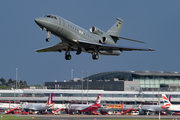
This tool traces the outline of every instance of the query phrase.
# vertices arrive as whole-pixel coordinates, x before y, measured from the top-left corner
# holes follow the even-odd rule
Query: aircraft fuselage
[[[50,47],[45,49],[37,50],[37,52],[46,52],[55,51],[53,52],[60,51],[58,52],[65,51],[65,56],[66,60],[70,60],[71,58],[70,51],[77,51],[76,55],[79,55],[82,51],[85,52],[93,54],[92,58],[95,60],[99,59],[98,58],[98,54],[105,55],[116,55],[116,56],[120,55],[120,51],[130,51],[134,50],[147,51],[154,51],[151,49],[137,48],[131,47],[117,46],[116,43],[119,38],[134,41],[138,41],[125,38],[119,37],[120,32],[123,25],[124,21],[117,17],[117,21],[106,33],[102,31],[102,30],[98,28],[93,26],[90,28],[90,32],[67,20],[61,17],[54,15],[45,15],[44,17],[36,18],[35,21],[38,26],[43,30],[44,30],[48,31],[46,41],[49,42],[50,37],[51,33],[58,37],[63,41],[52,47]]]

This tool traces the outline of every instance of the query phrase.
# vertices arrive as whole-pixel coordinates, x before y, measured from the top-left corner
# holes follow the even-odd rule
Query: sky
[[[84,71],[83,77],[87,77],[87,70],[90,76],[91,75],[103,72],[114,71],[159,71],[180,72],[180,63],[179,65],[180,57],[180,13],[179,15],[180,7],[180,0],[174,0],[173,1],[167,0],[109,0],[31,0],[27,1],[21,0],[1,0],[0,3],[0,61],[0,77],[6,78],[6,82],[9,78],[16,79],[16,68],[18,68],[17,75],[19,80],[26,80],[29,85],[42,84],[42,85],[46,82],[69,80],[71,79],[71,72],[73,68],[73,78],[82,78],[82,71]],[[95,26],[106,32],[116,21],[116,16],[124,20],[124,24],[121,31],[120,36],[133,39],[140,40],[146,43],[146,44],[137,43],[123,40],[118,41],[118,45],[126,46],[152,48],[156,51],[123,51],[120,56],[106,56],[100,55],[98,60],[93,60],[91,54],[86,53],[82,53],[76,56],[75,52],[71,52],[72,58],[70,61],[65,60],[64,52],[60,53],[56,52],[40,53],[35,52],[36,49],[48,47],[60,42],[59,37],[51,36],[51,42],[45,42],[47,31],[41,31],[34,21],[34,19],[45,15],[48,14],[54,14],[62,17],[69,21],[70,21],[87,30],[91,27]]]

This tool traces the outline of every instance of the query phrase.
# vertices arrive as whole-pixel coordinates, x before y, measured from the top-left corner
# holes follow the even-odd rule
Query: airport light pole
[[[160,94],[158,94],[159,96],[159,120],[160,120]]]
[[[73,80],[73,69],[71,69],[71,80]]]
[[[160,93],[159,95],[160,87],[160,78],[159,80],[159,88],[158,92],[159,98],[159,120],[160,120]]]
[[[15,80],[14,82],[14,105],[15,103]]]
[[[82,105],[83,103],[83,74],[84,72],[82,70],[81,74],[82,72]]]
[[[17,78],[18,80],[17,76],[18,72],[17,74],[18,70],[18,68],[16,68],[16,90],[17,88]]]
[[[87,104],[88,102],[88,84],[89,80],[88,75],[89,73],[87,69]]]

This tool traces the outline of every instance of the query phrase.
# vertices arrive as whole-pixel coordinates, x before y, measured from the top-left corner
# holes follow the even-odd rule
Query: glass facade
[[[150,91],[154,90],[156,91],[160,89],[160,90],[164,89],[163,86],[167,86],[174,85],[178,86],[175,88],[180,88],[180,86],[177,85],[180,85],[180,79],[175,78],[177,79],[175,79],[171,78],[173,79],[168,78],[170,79],[160,78],[155,78],[151,79],[144,77],[145,78],[141,77],[140,79],[134,78],[133,77],[133,81],[139,81],[140,83],[140,89],[144,91]],[[171,87],[166,87],[165,89],[168,91],[172,90]],[[177,89],[173,89],[174,92],[174,90],[176,91]]]
[[[99,81],[95,82],[88,82],[88,89],[91,90],[99,90],[114,91],[124,91],[124,81]],[[78,90],[82,90],[82,86],[83,86],[83,89],[86,90],[87,88],[87,81],[85,81],[84,80],[83,85],[82,84],[82,82],[45,82],[45,87],[46,85],[48,89],[69,89]]]
[[[139,81],[140,83],[140,88],[138,89],[145,91],[156,91],[158,90],[163,91],[167,90],[168,91],[180,91],[180,72],[173,72],[155,71],[112,71],[110,72],[105,72],[97,74],[90,76],[89,75],[89,79],[93,80],[94,81],[100,80],[104,80],[116,78],[120,80],[129,81]],[[125,90],[130,90],[134,87],[136,89],[137,89],[136,86],[128,85],[126,85],[125,88]],[[176,85],[177,86],[169,87],[172,85]],[[166,89],[165,87],[166,85]]]

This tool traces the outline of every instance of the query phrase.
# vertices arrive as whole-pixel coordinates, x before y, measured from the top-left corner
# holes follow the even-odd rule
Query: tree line
[[[16,80],[12,80],[12,78],[10,78],[7,82],[3,77],[1,78],[0,79],[0,89],[12,89],[10,88],[17,89],[15,88],[20,89],[27,88],[28,87],[29,89],[29,86],[28,86],[26,81],[18,80],[16,85]]]

